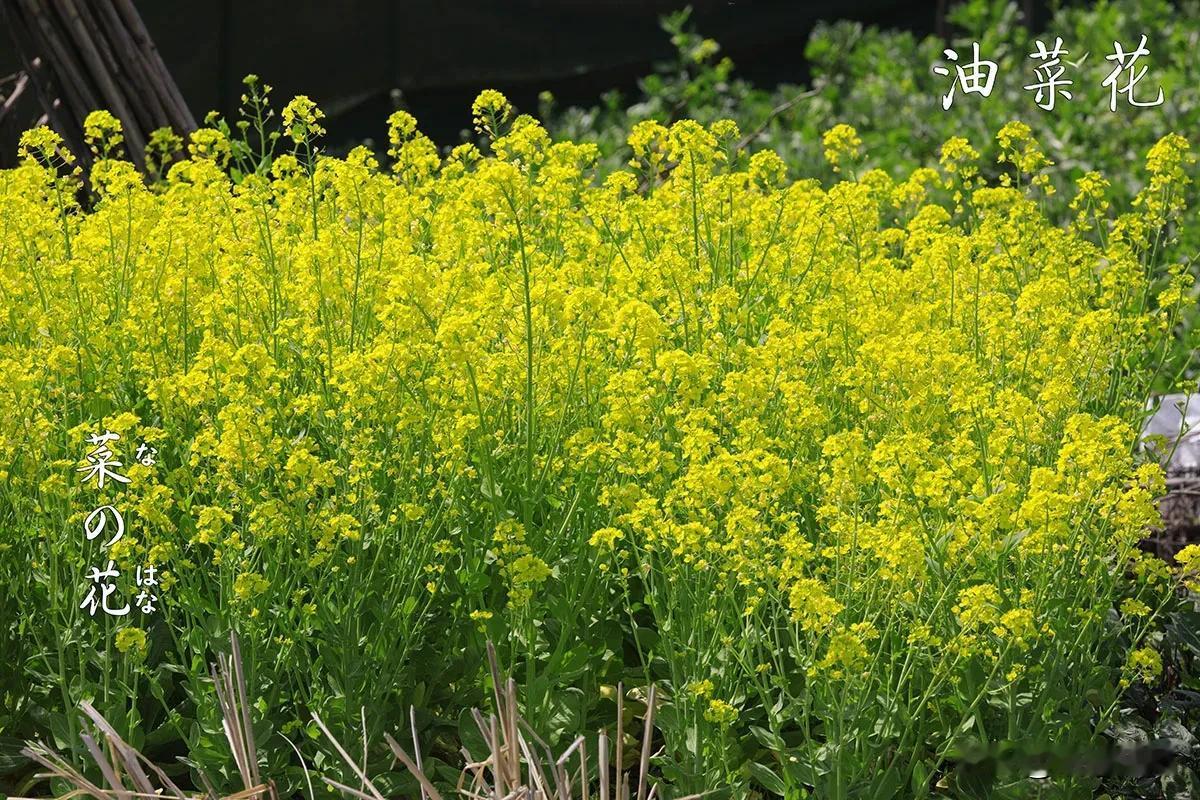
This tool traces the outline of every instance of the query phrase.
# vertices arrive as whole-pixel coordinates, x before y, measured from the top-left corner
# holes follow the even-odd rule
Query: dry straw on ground
[[[495,712],[487,715],[475,708],[471,714],[489,750],[482,759],[462,747],[465,764],[454,792],[461,797],[483,800],[657,800],[659,786],[649,778],[657,694],[653,684],[648,691],[638,763],[626,765],[620,739],[626,720],[623,686],[618,688],[616,722],[618,741],[614,744],[605,729],[599,732],[594,770],[584,735],[576,738],[556,759],[551,748],[521,716],[515,680],[503,679],[493,645],[487,645]],[[131,746],[89,702],[81,702],[81,711],[99,729],[99,740],[86,732],[81,736],[106,786],[93,781],[45,743],[31,741],[22,752],[48,770],[38,777],[61,781],[73,788],[55,796],[59,800],[87,795],[98,800],[134,800],[138,798],[174,798],[178,800],[279,800],[273,783],[261,779],[239,643],[232,634],[230,655],[221,654],[211,672],[222,715],[222,724],[243,789],[221,797],[203,771],[196,772],[205,789],[202,793],[184,791],[160,768]],[[317,714],[312,717],[332,747],[361,783],[358,789],[326,776],[320,777],[328,786],[358,800],[388,800],[366,773],[366,740],[361,762],[356,762]],[[443,800],[443,795],[425,772],[420,745],[416,734],[415,709],[410,709],[409,722],[413,750],[411,755],[391,734],[384,735],[393,756],[409,770],[420,786],[420,800]],[[698,793],[678,800],[698,800]],[[16,796],[10,800],[37,800]]]

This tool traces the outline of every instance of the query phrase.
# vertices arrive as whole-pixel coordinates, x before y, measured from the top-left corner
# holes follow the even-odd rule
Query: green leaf
[[[785,793],[786,787],[782,779],[770,768],[762,764],[755,762],[750,762],[749,766],[749,770],[753,779],[763,787],[773,794],[782,797]]]
[[[914,764],[910,779],[910,783],[914,797],[922,797],[928,795],[929,772],[922,762],[918,761]]]
[[[766,748],[775,753],[781,753],[785,748],[785,743],[779,736],[766,729],[759,726],[750,725],[750,730],[755,739]]]

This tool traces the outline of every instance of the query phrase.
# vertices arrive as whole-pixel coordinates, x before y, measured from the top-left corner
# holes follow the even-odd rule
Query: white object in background
[[[1147,411],[1154,411],[1142,431],[1142,445],[1157,455],[1168,473],[1200,471],[1200,394],[1169,394],[1148,400]],[[1159,447],[1145,441],[1148,437],[1157,435],[1165,437],[1167,441],[1167,448],[1161,452]]]

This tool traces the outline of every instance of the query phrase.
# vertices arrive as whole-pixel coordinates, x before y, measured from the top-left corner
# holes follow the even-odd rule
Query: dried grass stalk
[[[493,691],[494,713],[485,716],[479,709],[472,709],[472,718],[489,750],[486,757],[478,760],[465,748],[461,751],[466,761],[455,788],[462,798],[481,800],[591,800],[592,777],[585,737],[578,737],[557,757],[520,715],[516,684],[512,679],[502,680],[494,647],[489,643],[487,648]],[[596,777],[599,800],[632,800],[632,785],[636,785],[636,800],[657,800],[660,788],[650,777],[654,721],[658,697],[655,686],[649,688],[636,773],[625,770],[623,733],[625,721],[624,686],[618,685],[616,739],[613,744],[606,729],[598,732]],[[422,800],[443,800],[424,770],[416,733],[415,709],[410,709],[409,723],[415,759],[389,733],[384,737],[392,753],[418,781]],[[360,800],[384,800],[361,769],[315,714],[318,725],[347,765],[363,783],[362,788],[350,787],[326,777],[326,784]],[[615,751],[615,776],[610,773],[610,743]],[[577,772],[567,766],[576,755],[578,763]],[[693,795],[680,800],[697,800],[702,795]]]
[[[217,793],[206,775],[199,773],[206,792],[189,794],[181,790],[162,769],[150,761],[122,738],[108,720],[87,701],[81,701],[80,710],[93,723],[101,738],[101,742],[87,732],[80,734],[84,745],[108,787],[98,786],[69,763],[52,748],[41,742],[28,742],[21,752],[48,770],[38,778],[63,780],[73,789],[58,796],[59,800],[85,795],[101,800],[135,800],[139,798],[173,798],[177,800],[217,800]],[[211,673],[222,713],[222,724],[243,784],[243,790],[225,796],[220,800],[278,800],[273,783],[261,781],[238,639],[231,634],[231,655],[220,655]],[[12,798],[12,800],[34,800],[30,798]]]

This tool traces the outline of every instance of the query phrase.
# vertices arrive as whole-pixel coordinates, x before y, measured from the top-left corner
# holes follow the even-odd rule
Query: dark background
[[[636,80],[674,52],[658,18],[685,5],[686,0],[456,0],[452,2],[377,0],[210,0],[206,2],[136,0],[139,11],[198,121],[212,108],[230,115],[239,102],[242,76],[255,72],[274,87],[277,108],[297,93],[310,95],[327,113],[328,146],[383,137],[397,88],[426,133],[442,144],[455,143],[470,124],[469,104],[481,88],[500,88],[522,110],[535,111],[537,92],[550,89],[561,104],[594,104],[606,90],[636,91]],[[717,41],[736,64],[736,74],[764,85],[805,81],[804,45],[817,19],[849,18],[880,26],[934,32],[945,10],[936,2],[907,4],[880,0],[845,0],[839,3],[807,3],[790,0],[692,0],[694,28]],[[6,32],[0,36],[0,77],[16,70],[18,62]],[[1030,3],[1036,25],[1044,13],[1045,3]]]

